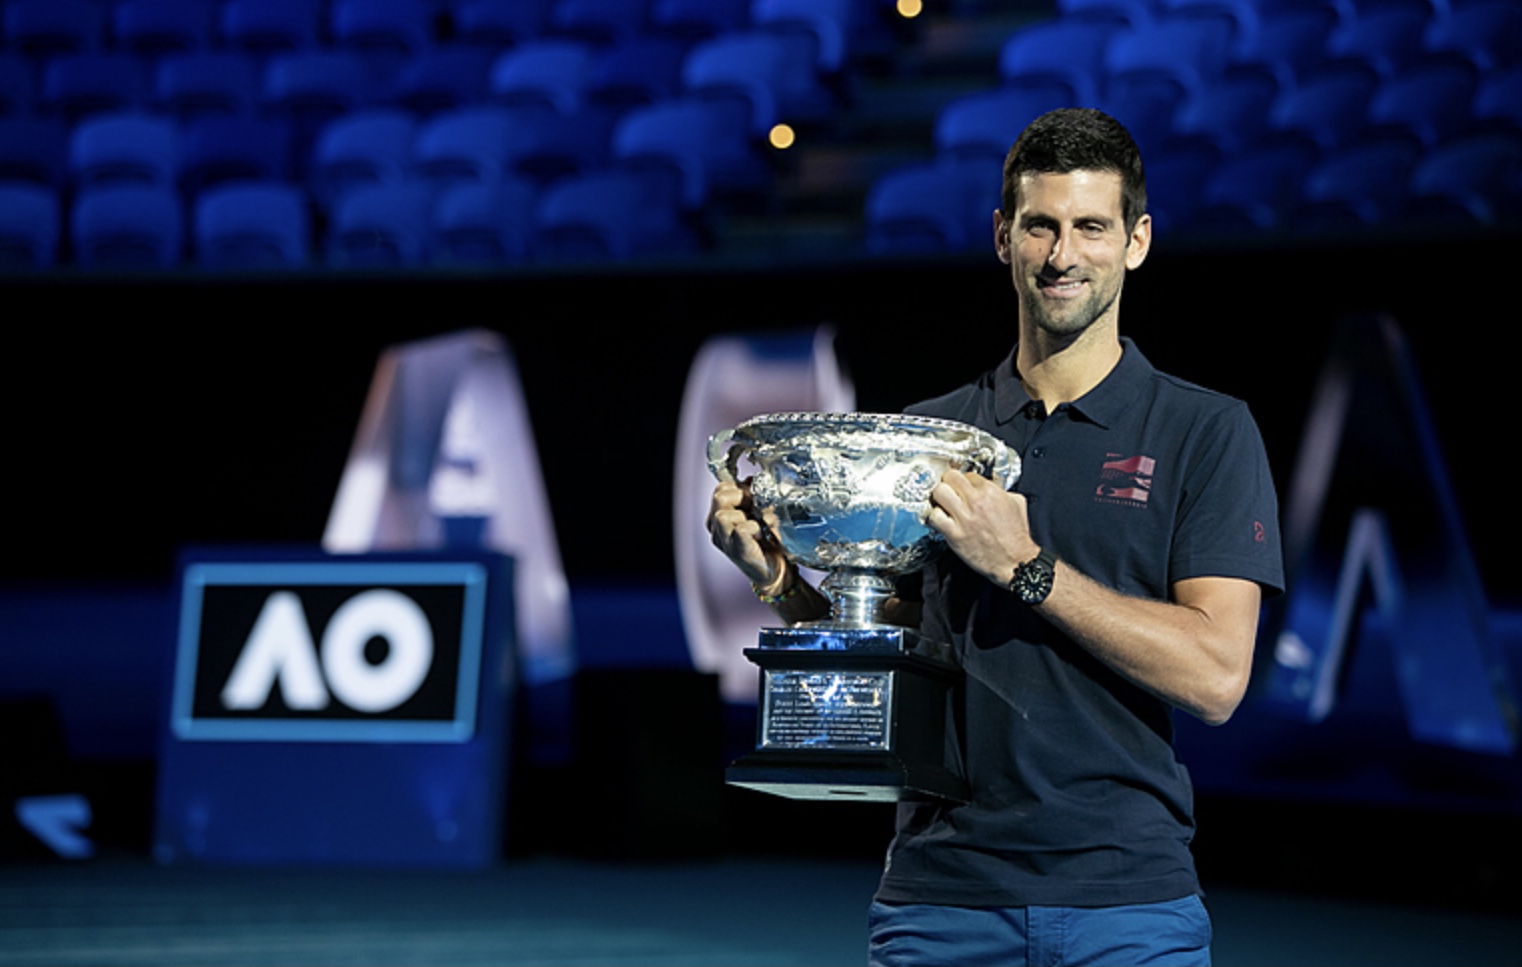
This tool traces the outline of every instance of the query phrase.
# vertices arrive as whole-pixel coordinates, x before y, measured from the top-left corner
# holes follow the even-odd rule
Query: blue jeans
[[[998,965],[1004,967],[1063,965],[1111,965],[1115,967],[1140,967],[1144,965],[1210,965],[1211,922],[1199,896],[1160,903],[1098,908],[1058,907],[968,908],[921,904],[871,904],[869,962],[874,967],[906,967],[910,965]]]

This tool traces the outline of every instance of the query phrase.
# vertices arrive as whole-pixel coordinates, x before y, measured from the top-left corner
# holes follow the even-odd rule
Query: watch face
[[[1017,568],[1011,584],[1011,589],[1022,602],[1029,604],[1039,604],[1046,598],[1052,585],[1053,571],[1049,563],[1039,557],[1037,559],[1021,565]]]

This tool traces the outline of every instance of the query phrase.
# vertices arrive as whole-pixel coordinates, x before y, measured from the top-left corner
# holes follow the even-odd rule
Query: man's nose
[[[1073,267],[1073,256],[1070,233],[1064,231],[1058,231],[1054,237],[1047,261],[1048,265],[1052,268],[1059,271],[1065,271]]]

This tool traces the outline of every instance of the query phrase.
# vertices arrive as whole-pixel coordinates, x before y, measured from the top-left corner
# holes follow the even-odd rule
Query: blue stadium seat
[[[528,257],[534,207],[537,200],[535,185],[524,179],[509,178],[487,183],[462,183],[441,190],[433,209],[431,229],[431,263],[442,266],[499,265],[525,262]]]
[[[1292,216],[1297,227],[1303,226],[1313,230],[1323,227],[1360,228],[1388,223],[1398,216],[1407,202],[1407,190],[1411,175],[1420,156],[1420,150],[1412,145],[1391,140],[1364,144],[1356,144],[1324,156],[1306,175],[1300,204]]]
[[[134,185],[104,187],[82,192],[74,200],[70,222],[75,262],[86,268],[117,269],[173,269],[181,264],[184,232],[182,206],[178,193],[170,187]]]
[[[1424,50],[1434,53],[1452,53],[1466,57],[1483,71],[1500,70],[1522,62],[1522,6],[1512,0],[1476,0],[1438,11],[1429,22],[1422,38]]]
[[[494,102],[514,106],[535,106],[563,114],[572,114],[581,106],[586,90],[594,77],[598,53],[594,46],[581,40],[562,38],[542,38],[528,41],[499,55],[493,62],[488,80],[489,95]]]
[[[287,269],[303,267],[309,259],[311,242],[310,225],[304,192],[289,183],[250,183],[214,187],[195,199],[193,238],[196,262],[199,267],[214,270]]]
[[[68,150],[69,126],[59,118],[28,116],[0,117],[0,182],[14,182],[27,183],[57,191],[65,188],[68,178]]]
[[[1105,49],[1120,25],[1110,21],[1064,18],[1042,22],[1016,30],[1001,44],[998,68],[1002,84],[1006,86],[1033,87],[1057,86],[1068,103],[1077,106],[1094,106],[1099,99],[1098,81],[1102,68]]]
[[[1483,129],[1522,132],[1522,64],[1500,70],[1489,72],[1482,77],[1473,100],[1471,114],[1475,126]]]
[[[688,96],[709,99],[736,99],[743,102],[753,134],[762,138],[779,120],[794,124],[816,122],[829,117],[837,105],[830,91],[820,83],[810,48],[794,38],[756,30],[721,35],[695,44],[682,65],[682,88]]]
[[[1174,140],[1150,154],[1146,161],[1148,193],[1148,212],[1152,217],[1155,231],[1168,235],[1178,230],[1192,227],[1200,204],[1201,187],[1226,155],[1208,141]]]
[[[678,95],[681,90],[682,65],[691,45],[687,40],[651,34],[603,51],[595,63],[592,75],[585,88],[586,99],[593,104],[618,110],[646,105]]]
[[[1205,232],[1228,233],[1268,231],[1281,229],[1289,212],[1299,202],[1302,182],[1314,162],[1314,154],[1297,145],[1276,145],[1245,150],[1223,160],[1204,181],[1190,220],[1191,227]]]
[[[512,171],[524,175],[541,184],[547,184],[566,176],[585,174],[606,166],[611,158],[612,130],[620,115],[618,110],[593,104],[586,106],[574,114],[536,116],[513,150],[509,166]]]
[[[1386,0],[1340,22],[1333,30],[1327,40],[1328,59],[1349,61],[1368,65],[1384,78],[1391,78],[1416,61],[1423,52],[1423,37],[1432,18],[1432,7],[1424,0]]]
[[[62,204],[58,192],[40,185],[0,181],[0,270],[16,271],[51,268],[59,256],[61,234]]]
[[[105,6],[90,0],[8,0],[3,9],[5,43],[10,49],[41,62],[57,56],[95,51],[106,45]]]
[[[232,50],[204,50],[187,54],[167,56],[160,60],[155,71],[150,99],[154,109],[171,115],[184,122],[206,116],[234,116],[250,114],[259,99],[262,83],[252,55]]]
[[[1471,62],[1460,59],[1444,59],[1417,64],[1382,82],[1371,97],[1363,137],[1403,137],[1424,149],[1430,149],[1464,130],[1471,123],[1470,108],[1479,82],[1480,72]]]
[[[318,44],[321,38],[321,0],[225,0],[221,10],[220,34],[227,47],[253,54],[263,59],[310,49]]]
[[[213,16],[216,6],[203,0],[120,0],[112,11],[115,44],[117,48],[145,57],[157,58],[170,54],[182,54],[205,49],[210,45],[214,31]]]
[[[307,158],[317,135],[326,124],[336,118],[369,105],[375,93],[374,81],[360,55],[353,52],[328,48],[318,48],[273,56],[268,62],[259,107],[265,114],[285,121],[291,128],[294,157],[299,163]]]
[[[496,104],[458,109],[434,117],[420,127],[414,145],[414,161],[419,177],[438,183],[469,181],[487,183],[499,180],[511,173],[516,160],[526,145],[532,143],[543,120],[531,112],[517,112]]]
[[[679,198],[659,189],[660,185],[633,171],[611,170],[563,179],[545,189],[535,210],[530,255],[539,262],[582,261],[624,261],[637,257],[666,257],[690,254],[698,250],[697,238],[684,223]]]
[[[37,94],[32,64],[20,54],[0,52],[0,118],[32,114]]]
[[[1378,87],[1378,76],[1366,65],[1345,63],[1317,68],[1301,78],[1296,84],[1278,95],[1269,113],[1268,135],[1282,141],[1299,141],[1319,151],[1330,151],[1350,143],[1364,127],[1369,105]]]
[[[390,78],[401,65],[428,47],[432,41],[431,8],[422,0],[332,0],[329,12],[329,30],[334,48],[356,53],[377,79]]]
[[[1412,172],[1405,215],[1414,220],[1429,222],[1440,221],[1462,225],[1495,225],[1522,222],[1522,136],[1499,132],[1487,132],[1454,139],[1425,154]]]
[[[754,198],[771,192],[772,172],[752,143],[748,113],[732,104],[686,96],[627,111],[616,123],[612,138],[612,157],[616,166],[662,174],[681,186],[682,206],[695,211],[716,198],[733,199]]]
[[[652,0],[648,18],[649,32],[666,36],[692,40],[704,39],[728,32],[738,31],[750,27],[750,0]]]
[[[1266,130],[1270,109],[1280,89],[1270,75],[1254,71],[1240,72],[1229,71],[1224,76],[1192,93],[1176,110],[1170,134],[1164,147],[1176,150],[1183,144],[1205,145],[1224,157],[1258,141]]]
[[[1331,6],[1312,4],[1301,4],[1282,8],[1269,8],[1260,14],[1256,30],[1248,40],[1234,47],[1229,62],[1231,66],[1255,68],[1274,77],[1281,88],[1290,87],[1302,76],[1324,62],[1326,41],[1337,21],[1337,14]]]
[[[497,53],[540,35],[542,28],[548,17],[549,0],[462,0],[453,6],[453,34],[459,42]]]
[[[412,181],[406,183],[359,186],[338,200],[327,235],[325,250],[329,267],[348,269],[380,269],[421,266],[427,259],[434,185]]]
[[[72,182],[80,189],[117,184],[142,184],[174,187],[177,183],[180,158],[179,131],[174,121],[154,115],[135,113],[115,115],[96,115],[81,121],[74,129],[71,136],[69,163]]]
[[[1261,17],[1259,0],[1159,0],[1157,16],[1163,19],[1187,19],[1221,22],[1229,28],[1229,42],[1233,51],[1255,43]]]
[[[146,100],[147,82],[145,65],[132,55],[112,52],[86,52],[53,57],[45,64],[39,109],[60,116],[73,123],[92,114],[125,112],[143,106]]]
[[[571,38],[600,47],[607,47],[627,42],[638,36],[645,28],[649,0],[554,0],[544,32],[560,37]]]
[[[487,93],[487,79],[493,54],[488,49],[478,46],[457,44],[448,46],[431,46],[410,57],[398,69],[386,100],[424,118],[484,101]]]
[[[877,179],[870,188],[864,209],[866,251],[878,255],[941,254],[985,250],[993,246],[993,214],[1000,206],[1001,163],[996,159],[987,158],[949,159],[897,169]]]
[[[364,109],[330,122],[318,136],[307,171],[306,181],[320,210],[326,213],[345,192],[362,185],[403,182],[411,176],[417,122],[409,112],[395,108]]]
[[[1231,50],[1231,27],[1224,22],[1177,16],[1154,20],[1131,30],[1117,33],[1106,46],[1100,106],[1125,123],[1144,151],[1167,136],[1179,106],[1192,94],[1218,79],[1223,72]]]
[[[247,116],[207,116],[187,123],[182,130],[180,175],[181,189],[192,195],[221,184],[242,181],[277,181],[291,179],[293,172],[293,139],[288,125],[281,120]]]
[[[1130,28],[1137,26],[1151,19],[1154,13],[1154,6],[1151,0],[1056,0],[1055,6],[1059,19],[1066,21],[1082,21]]]
[[[1229,60],[1232,47],[1231,29],[1222,22],[1176,15],[1161,19],[1156,19],[1133,29],[1115,33],[1106,46],[1102,68],[1107,86],[1117,78],[1130,76],[1155,77],[1171,81],[1184,91],[1194,90],[1205,81],[1219,76]]]
[[[1011,88],[994,90],[961,96],[940,109],[935,122],[933,140],[936,156],[944,158],[984,158],[1002,161],[1016,137],[1030,121],[1052,109],[1067,106],[1067,102],[1055,90]]]
[[[817,69],[825,76],[840,74],[846,67],[853,51],[857,34],[865,25],[859,16],[857,0],[751,0],[750,15],[754,29],[803,36],[811,39]]]

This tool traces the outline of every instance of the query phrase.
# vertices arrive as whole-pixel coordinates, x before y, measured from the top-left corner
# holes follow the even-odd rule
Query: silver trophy
[[[820,586],[831,602],[830,617],[789,627],[761,629],[758,646],[745,654],[762,669],[756,750],[728,767],[728,782],[792,798],[894,800],[918,798],[965,799],[965,783],[945,763],[946,697],[960,674],[945,645],[885,620],[884,605],[895,592],[896,578],[919,570],[945,549],[944,538],[927,523],[930,492],[948,469],[979,473],[1011,488],[1020,475],[1020,458],[993,435],[957,421],[894,414],[801,412],[761,415],[709,438],[709,467],[720,481],[740,482],[742,459],[751,465],[750,490],[755,513],[770,525],[785,554],[798,566],[829,572]]]

